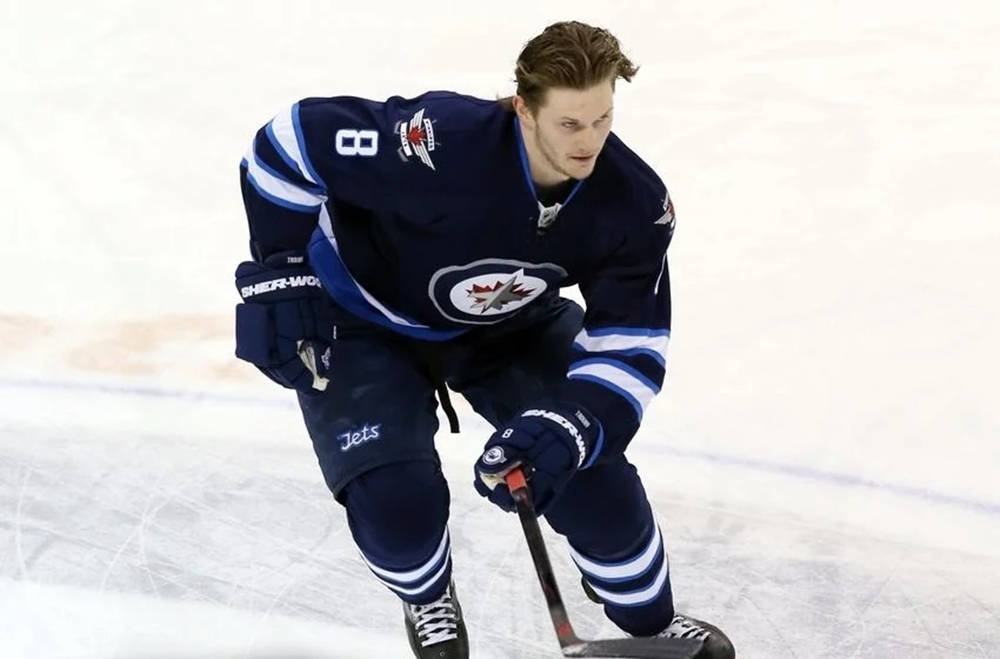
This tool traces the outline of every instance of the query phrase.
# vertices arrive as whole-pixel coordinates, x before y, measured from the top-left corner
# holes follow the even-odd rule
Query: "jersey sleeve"
[[[674,227],[672,202],[663,188],[662,207],[649,212],[649,219],[627,235],[606,263],[579,286],[586,302],[584,325],[574,341],[572,359],[564,386],[564,395],[588,409],[601,423],[603,434],[598,450],[604,453],[623,450],[638,429],[646,409],[663,385],[671,322],[671,301],[667,254]]]
[[[290,249],[304,249],[326,210],[324,204],[331,199],[373,210],[391,209],[398,205],[399,171],[404,164],[391,145],[402,109],[394,98],[384,103],[353,97],[300,100],[277,115],[256,133],[240,167],[241,187],[251,235],[251,250],[255,258],[262,259],[272,252]]]

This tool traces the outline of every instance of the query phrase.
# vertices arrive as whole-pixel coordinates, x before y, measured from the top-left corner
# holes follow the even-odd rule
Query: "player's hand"
[[[305,392],[323,391],[326,386],[334,330],[325,293],[302,253],[282,251],[267,258],[264,263],[242,262],[235,272],[236,286],[244,301],[236,306],[236,356],[255,365],[268,377],[283,386]]]
[[[475,465],[474,485],[479,493],[506,511],[514,511],[515,505],[503,477],[513,468],[520,465],[531,483],[531,493],[536,512],[542,515],[577,471],[591,465],[600,452],[604,440],[600,423],[585,410],[574,405],[548,405],[524,409],[491,436]]]

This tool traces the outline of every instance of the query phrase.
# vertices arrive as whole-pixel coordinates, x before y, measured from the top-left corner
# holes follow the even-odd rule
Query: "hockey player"
[[[637,71],[609,32],[573,21],[553,24],[526,44],[516,63],[517,95],[497,102],[442,91],[378,102],[353,97],[311,98],[297,102],[259,129],[241,165],[241,186],[249,223],[253,260],[239,264],[235,279],[243,300],[236,312],[236,353],[282,385],[295,390],[326,483],[345,511],[352,535],[371,573],[402,600],[408,637],[416,657],[447,659],[469,656],[466,629],[452,579],[448,490],[435,449],[437,394],[453,421],[445,387],[460,393],[496,428],[474,467],[474,488],[504,511],[515,507],[501,477],[517,464],[527,471],[536,508],[567,541],[589,595],[602,603],[607,616],[628,635],[703,638],[702,659],[734,658],[731,643],[715,626],[675,613],[664,541],[635,468],[623,454],[663,381],[671,311],[666,251],[674,229],[673,205],[660,178],[611,131],[615,80],[630,80]],[[579,284],[587,309],[558,296],[559,288]]]

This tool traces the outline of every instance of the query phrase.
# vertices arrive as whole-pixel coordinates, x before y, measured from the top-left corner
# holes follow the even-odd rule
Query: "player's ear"
[[[515,95],[512,100],[513,107],[523,125],[529,128],[534,128],[534,118],[524,99],[520,95]]]

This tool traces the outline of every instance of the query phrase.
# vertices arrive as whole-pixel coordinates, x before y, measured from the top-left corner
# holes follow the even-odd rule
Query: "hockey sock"
[[[449,508],[449,490],[437,464],[428,461],[390,464],[365,472],[347,485],[344,503],[347,508],[349,527],[366,563],[377,579],[405,601],[412,604],[425,604],[438,598],[448,585],[451,575],[450,541],[446,526]]]

